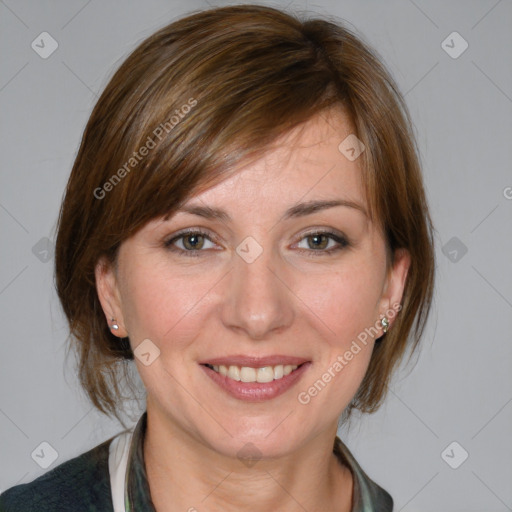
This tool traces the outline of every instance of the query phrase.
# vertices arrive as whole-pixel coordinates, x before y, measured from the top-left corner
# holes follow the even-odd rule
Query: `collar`
[[[121,434],[114,439],[110,446],[109,465],[112,493],[115,512],[133,512],[143,510],[147,512],[156,512],[151,496],[146,472],[143,447],[147,424],[147,410],[141,417],[134,428],[133,432],[126,432]],[[390,495],[368,477],[347,447],[337,436],[335,439],[333,451],[341,463],[349,468],[352,473],[354,486],[353,491],[353,504],[351,512],[392,512],[393,506],[393,501]]]

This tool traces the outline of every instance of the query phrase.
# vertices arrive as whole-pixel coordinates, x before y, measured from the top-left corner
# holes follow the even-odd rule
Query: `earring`
[[[116,323],[114,318],[111,319],[112,323],[110,327],[110,331],[111,330],[117,331],[119,329],[119,325]]]
[[[389,321],[387,317],[385,316],[381,319],[381,323],[380,321],[384,334],[385,333],[388,331],[389,325]]]

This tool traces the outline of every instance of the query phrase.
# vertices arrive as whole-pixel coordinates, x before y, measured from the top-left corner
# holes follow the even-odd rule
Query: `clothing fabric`
[[[113,439],[109,447],[109,457],[108,461],[114,512],[126,512],[125,501],[125,491],[128,459],[132,440],[132,432],[128,431],[120,434]]]
[[[133,430],[120,433],[81,455],[61,464],[30,483],[14,486],[0,495],[0,512],[74,512],[78,511],[97,512],[156,512],[151,496],[146,471],[143,448],[147,424],[147,412],[143,413]],[[341,439],[336,437],[333,450],[339,460],[351,470],[353,477],[353,503],[351,512],[393,512],[393,501],[389,493],[368,477]]]

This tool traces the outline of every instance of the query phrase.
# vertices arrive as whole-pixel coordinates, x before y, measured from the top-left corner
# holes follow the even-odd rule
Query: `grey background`
[[[296,1],[289,8],[342,17],[379,51],[395,77],[409,104],[419,140],[428,196],[437,233],[438,280],[434,308],[419,357],[395,376],[386,404],[375,415],[354,417],[351,428],[339,432],[368,474],[393,495],[396,511],[512,511],[512,273],[510,264],[512,252],[512,1],[321,1],[315,4]],[[24,1],[0,0],[1,73],[0,78],[0,153],[1,157],[0,222],[1,227],[0,316],[2,331],[0,366],[0,490],[30,481],[45,472],[30,456],[44,440],[59,454],[50,468],[95,446],[123,428],[95,411],[78,388],[72,358],[65,358],[67,328],[53,288],[52,244],[59,205],[87,118],[97,97],[116,67],[143,38],[191,9],[209,7],[204,1]],[[58,50],[43,60],[30,45],[45,30],[58,42]],[[458,31],[470,46],[457,58],[452,58],[441,45],[451,32]],[[470,454],[466,461],[454,470],[444,460],[460,464],[462,448]],[[454,441],[460,444],[447,456],[440,455]],[[460,41],[447,39],[453,51],[461,48]],[[270,4],[286,7],[287,2]]]

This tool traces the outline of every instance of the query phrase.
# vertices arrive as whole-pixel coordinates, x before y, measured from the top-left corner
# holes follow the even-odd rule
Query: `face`
[[[367,370],[375,340],[383,334],[379,319],[400,302],[409,262],[407,252],[398,254],[395,265],[387,272],[385,242],[379,228],[368,220],[358,161],[349,161],[337,148],[352,131],[348,119],[339,110],[317,116],[285,136],[259,160],[239,169],[234,176],[190,199],[172,217],[154,219],[120,247],[117,269],[97,265],[96,274],[99,294],[108,322],[113,316],[120,326],[118,336],[128,336],[133,349],[145,355],[134,359],[147,392],[147,411],[166,423],[167,428],[233,458],[246,443],[254,443],[264,458],[290,453],[320,434],[334,435],[339,415],[353,398]]]

